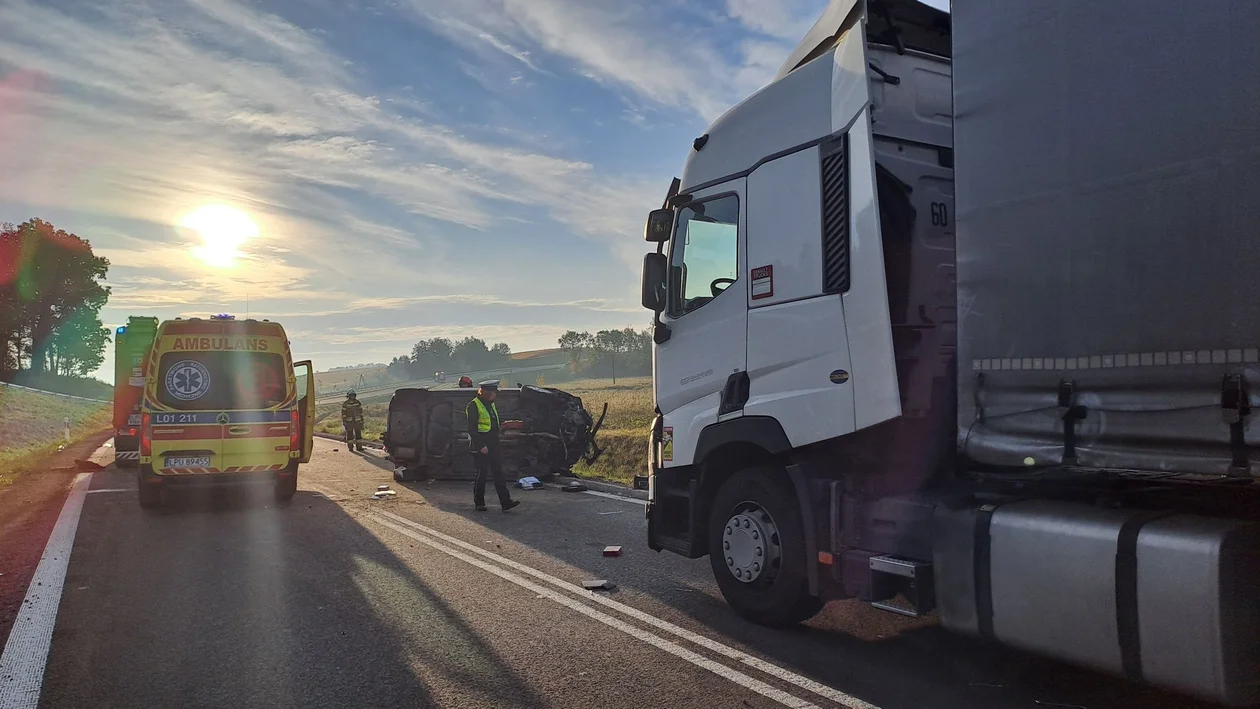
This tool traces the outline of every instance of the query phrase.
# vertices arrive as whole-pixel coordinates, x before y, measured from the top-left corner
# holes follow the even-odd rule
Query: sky
[[[226,313],[280,321],[289,333],[295,358],[313,358],[318,369],[368,362],[387,362],[421,338],[475,336],[521,351],[554,346],[563,331],[646,326],[651,317],[637,303],[643,220],[660,203],[695,137],[724,110],[765,84],[828,2],[821,0],[33,0],[0,1],[0,223],[39,217],[89,240],[97,254],[108,258],[111,297],[100,317],[112,329],[134,314],[170,318]],[[111,381],[112,348],[98,376]]]

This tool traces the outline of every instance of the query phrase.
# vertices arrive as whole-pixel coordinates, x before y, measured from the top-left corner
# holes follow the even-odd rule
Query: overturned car
[[[607,412],[606,404],[597,422],[585,408],[580,398],[558,389],[532,386],[500,389],[495,403],[502,422],[501,440],[504,476],[509,480],[530,476],[547,479],[556,475],[570,474],[573,467],[580,459],[592,464],[602,452],[594,440]],[[474,394],[467,389],[398,389],[391,399],[384,441],[387,453],[395,468],[394,478],[400,482],[433,479],[471,480],[476,478],[476,463],[469,449],[465,408]]]

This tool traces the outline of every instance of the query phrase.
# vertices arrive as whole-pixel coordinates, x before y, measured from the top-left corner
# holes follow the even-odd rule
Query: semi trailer
[[[730,109],[696,139],[662,206],[647,218],[641,300],[654,314],[654,419],[649,442],[647,532],[650,548],[710,560],[717,584],[733,611],[754,622],[777,626],[804,621],[832,598],[856,598],[896,614],[935,614],[947,629],[1210,700],[1243,706],[1260,700],[1260,519],[1254,416],[1260,379],[1260,103],[1260,4],[1214,0],[1176,4],[1131,0],[955,0],[949,14],[910,0],[833,0],[769,85]]]

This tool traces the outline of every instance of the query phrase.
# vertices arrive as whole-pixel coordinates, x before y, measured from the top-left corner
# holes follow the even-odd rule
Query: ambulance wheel
[[[821,610],[824,601],[809,594],[802,515],[784,471],[768,466],[760,466],[737,472],[723,484],[714,498],[709,517],[709,554],[712,568],[721,593],[735,612],[742,617],[758,624],[775,627],[788,626],[807,620]]]
[[[290,501],[296,493],[297,489],[297,465],[291,465],[276,480],[274,491],[276,500],[282,503]]]
[[[138,481],[138,501],[142,508],[151,509],[161,507],[164,501],[164,483],[152,473],[152,466],[139,466]]]

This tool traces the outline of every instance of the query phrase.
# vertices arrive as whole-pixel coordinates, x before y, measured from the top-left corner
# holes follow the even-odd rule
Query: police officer
[[[466,407],[467,431],[470,437],[470,448],[477,464],[478,472],[474,488],[474,503],[477,511],[485,511],[485,489],[487,476],[492,474],[495,488],[503,511],[507,511],[521,503],[511,499],[503,477],[501,452],[499,439],[500,429],[500,419],[494,403],[498,389],[498,381],[487,381],[480,384],[476,395]]]
[[[361,439],[364,419],[362,405],[357,399],[356,391],[352,389],[347,392],[347,399],[342,403],[341,416],[346,435],[347,448],[352,451],[357,450],[361,452],[364,450]]]

